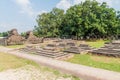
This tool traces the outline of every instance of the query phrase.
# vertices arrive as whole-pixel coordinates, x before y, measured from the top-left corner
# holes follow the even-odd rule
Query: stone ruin
[[[27,33],[26,31],[26,37],[25,38],[27,43],[29,43],[36,44],[41,42],[41,39],[36,37],[33,33],[32,31],[28,31]]]
[[[100,49],[95,49],[95,50],[88,52],[90,53],[100,55],[110,56],[115,57],[120,57],[120,40],[116,40],[118,41],[113,41],[109,43],[105,43],[104,47],[98,48]]]
[[[20,35],[19,34],[17,31],[17,29],[13,29],[8,33],[10,34],[6,37],[2,38],[0,38],[0,45],[5,45],[3,46],[10,45],[16,45],[28,43],[32,44],[36,44],[42,42],[43,42],[43,38],[38,38],[35,36],[34,35],[32,31],[30,31],[26,32],[26,37],[23,37]]]
[[[9,45],[13,45],[24,44],[25,40],[23,36],[22,38],[22,36],[18,34],[17,29],[13,29],[9,32],[9,36],[7,37],[6,38],[6,44]]]
[[[4,37],[0,37],[0,45],[6,45],[4,46],[8,45],[6,43],[6,39]]]

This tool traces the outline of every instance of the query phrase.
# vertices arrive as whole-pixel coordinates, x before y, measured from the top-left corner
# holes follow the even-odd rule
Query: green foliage
[[[24,31],[23,33],[22,31],[21,36],[26,37],[26,33]]]
[[[64,13],[64,11],[60,9],[56,8],[54,8],[51,12],[47,13],[44,13],[38,16],[37,20],[38,26],[35,27],[35,30],[34,30],[37,35],[45,37],[53,37],[64,36],[68,36],[72,37],[73,36],[78,37],[76,38],[83,37],[85,40],[87,37],[94,38],[110,38],[118,36],[120,33],[120,12],[117,13],[113,8],[111,8],[104,2],[101,4],[99,3],[95,0],[86,0],[86,1],[77,5],[75,5],[71,7]]]
[[[64,17],[64,11],[60,9],[56,8],[55,8],[49,13],[44,13],[40,15],[39,14],[37,19],[38,27],[35,26],[35,30],[34,31],[35,35],[42,36],[52,37],[56,37],[59,36],[59,27],[61,26],[63,15]]]
[[[8,36],[8,32],[2,32],[1,34],[0,32],[0,37],[4,37]]]

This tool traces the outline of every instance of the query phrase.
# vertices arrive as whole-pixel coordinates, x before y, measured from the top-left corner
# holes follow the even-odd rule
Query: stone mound
[[[18,34],[17,29],[12,29],[9,34],[10,35],[6,38],[7,44],[8,45],[13,45],[24,44],[25,39],[21,36]]]
[[[28,31],[27,33],[26,31],[26,37],[27,41],[26,39],[27,43],[29,43],[36,44],[41,42],[41,40],[34,35],[32,31]]]

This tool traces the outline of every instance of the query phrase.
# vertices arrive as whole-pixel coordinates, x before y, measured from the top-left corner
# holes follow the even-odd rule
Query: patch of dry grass
[[[86,43],[92,47],[97,48],[103,47],[105,42],[107,41],[102,40],[98,40],[96,41],[87,41]]]
[[[101,56],[93,55],[95,56],[91,56],[91,59],[98,62],[111,63],[119,63],[120,65],[120,58],[111,57]]]
[[[34,62],[24,59],[16,57],[17,56],[13,56],[9,54],[3,53],[0,52],[0,71],[3,71],[4,70],[17,68],[30,64],[36,64]]]
[[[24,45],[13,45],[9,46],[5,46],[8,48],[15,48],[13,49],[23,48],[26,46]]]
[[[14,56],[9,54],[0,52],[0,72],[3,71],[10,69],[14,69],[27,66],[28,65],[35,67],[36,69],[42,71],[42,74],[46,72],[47,73],[51,73],[56,76],[59,77],[67,78],[71,78],[71,80],[80,80],[80,79],[71,75],[65,74],[53,69],[43,66],[40,65],[32,61],[25,59]],[[50,78],[46,79],[48,80]],[[27,67],[26,69],[28,69]]]
[[[105,56],[100,56],[96,55],[84,54],[86,55],[74,54],[76,55],[72,58],[67,60],[69,62],[73,63],[80,64],[93,67],[98,68],[100,68],[108,70],[120,72],[120,58],[109,57]]]

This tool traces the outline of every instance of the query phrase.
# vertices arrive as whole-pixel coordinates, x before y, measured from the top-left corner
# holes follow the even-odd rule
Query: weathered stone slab
[[[45,46],[44,49],[49,50],[55,50],[56,49],[56,45],[54,44],[47,44],[46,48]]]
[[[66,52],[71,53],[75,53],[80,54],[80,52],[79,47],[71,47],[63,51]]]
[[[72,42],[68,42],[66,45],[71,47],[72,46],[76,46],[76,44]]]
[[[61,43],[57,46],[59,47],[63,47],[63,49],[66,45],[67,44]]]
[[[90,51],[91,53],[96,54],[104,55],[109,56],[120,57],[120,45],[119,41],[115,41],[115,42],[110,43],[106,45],[105,43],[105,46],[100,48],[96,50]]]

